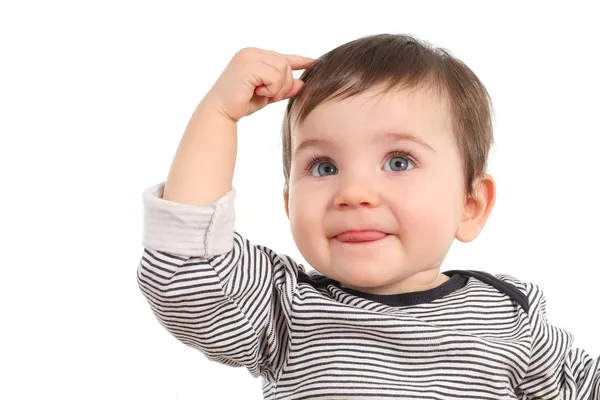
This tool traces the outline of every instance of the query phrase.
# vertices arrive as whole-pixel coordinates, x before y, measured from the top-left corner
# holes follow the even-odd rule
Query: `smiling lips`
[[[370,242],[379,240],[388,235],[384,232],[372,230],[363,230],[359,231],[347,231],[340,234],[335,237],[341,242],[351,243],[355,243]]]

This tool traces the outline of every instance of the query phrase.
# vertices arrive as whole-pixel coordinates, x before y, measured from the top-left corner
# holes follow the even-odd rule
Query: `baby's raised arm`
[[[211,89],[199,104],[189,121],[173,161],[164,189],[163,198],[177,203],[202,206],[210,204],[231,189],[237,149],[237,123],[240,119],[257,111],[270,103],[294,96],[302,90],[303,82],[293,77],[292,71],[308,67],[314,60],[296,55],[284,55],[256,48],[247,48],[237,52]]]
[[[211,360],[235,367],[246,366],[253,376],[265,375],[272,382],[284,363],[289,339],[291,304],[297,283],[297,272],[303,268],[288,257],[279,255],[264,246],[255,245],[234,231],[234,216],[232,179],[236,153],[236,124],[239,119],[252,113],[272,102],[296,95],[302,89],[302,82],[293,78],[291,70],[307,66],[312,60],[297,56],[286,56],[258,49],[244,49],[236,54],[215,84],[197,107],[188,124],[173,162],[167,181],[146,189],[143,195],[144,208],[143,253],[137,269],[138,285],[156,317],[165,329],[183,343],[200,351]]]

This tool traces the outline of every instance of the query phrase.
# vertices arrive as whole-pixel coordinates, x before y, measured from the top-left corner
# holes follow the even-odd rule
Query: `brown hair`
[[[290,99],[285,110],[282,133],[283,151],[283,168],[285,180],[285,191],[288,191],[291,163],[291,137],[292,123],[301,123],[313,109],[321,103],[333,99],[339,100],[351,97],[383,84],[385,92],[394,88],[409,89],[428,88],[441,96],[447,96],[455,140],[463,165],[468,196],[473,196],[472,186],[475,179],[485,172],[489,150],[493,142],[492,115],[493,110],[491,98],[483,84],[469,67],[445,49],[435,47],[410,35],[379,34],[360,38],[342,45],[319,57],[310,68],[305,70],[299,79],[306,83],[299,96]]]

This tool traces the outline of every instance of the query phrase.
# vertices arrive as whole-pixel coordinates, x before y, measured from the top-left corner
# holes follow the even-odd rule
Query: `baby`
[[[485,172],[488,153],[493,140],[491,101],[485,87],[467,66],[447,52],[409,35],[382,34],[356,39],[315,59],[252,48],[239,50],[194,111],[177,150],[167,181],[144,190],[144,251],[137,273],[138,285],[162,326],[180,341],[202,352],[208,359],[234,367],[246,367],[254,377],[262,377],[264,399],[600,399],[600,360],[573,346],[573,335],[546,322],[544,292],[537,286],[509,275],[467,270],[439,271],[454,238],[467,243],[480,234],[495,202],[495,180]],[[298,250],[314,270],[309,272],[289,257],[253,243],[234,229],[234,190],[232,183],[237,147],[237,122],[267,105],[288,98],[283,127],[284,206]],[[305,70],[297,80],[293,70]]]

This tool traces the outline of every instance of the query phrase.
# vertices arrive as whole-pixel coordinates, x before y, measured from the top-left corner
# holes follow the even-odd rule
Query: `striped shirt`
[[[164,181],[146,189],[143,194],[144,211],[143,254],[137,270],[138,285],[161,325],[179,341],[199,351],[210,360],[234,367],[245,367],[253,377],[261,377],[264,399],[590,399],[600,400],[600,360],[573,346],[573,334],[547,323],[544,294],[539,287],[506,274],[493,275],[496,286],[457,270],[447,274],[451,278],[440,286],[426,291],[393,295],[375,295],[340,287],[339,282],[323,276],[264,246],[254,244],[234,230],[235,188],[207,207],[180,204],[163,199]]]

